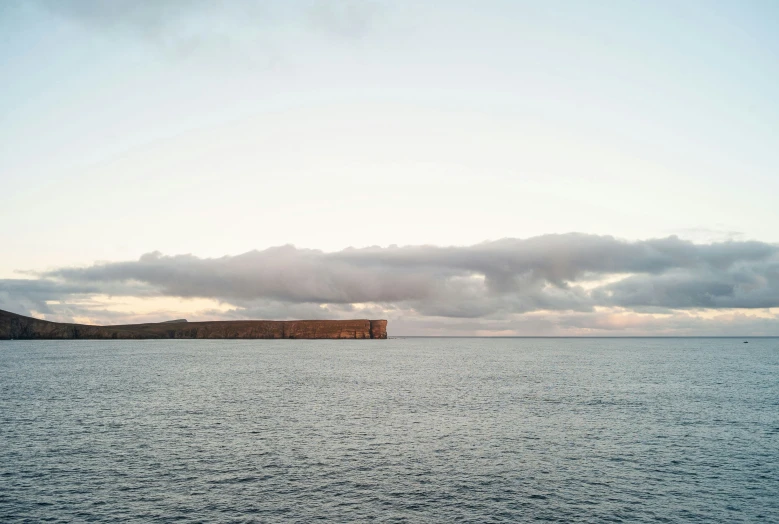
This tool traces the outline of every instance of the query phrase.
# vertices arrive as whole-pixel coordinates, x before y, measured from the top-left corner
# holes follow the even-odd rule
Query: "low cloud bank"
[[[507,330],[524,328],[528,322],[544,323],[534,312],[558,313],[558,318],[578,318],[604,308],[631,314],[667,314],[678,311],[779,308],[779,246],[750,240],[697,244],[674,237],[630,242],[609,237],[574,233],[492,241],[465,247],[407,246],[352,248],[332,253],[286,246],[218,258],[201,258],[191,255],[166,256],[154,251],[133,261],[102,263],[80,268],[61,268],[39,274],[37,280],[0,280],[0,305],[14,302],[44,314],[51,310],[51,301],[101,294],[150,297],[206,298],[231,305],[229,309],[211,312],[213,316],[268,318],[354,316],[358,313],[396,317],[402,323],[425,325],[481,322],[482,327],[497,322]],[[676,316],[683,321],[688,315]]]

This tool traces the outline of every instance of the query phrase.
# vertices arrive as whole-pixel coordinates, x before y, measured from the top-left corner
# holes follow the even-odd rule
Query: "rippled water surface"
[[[80,341],[0,342],[0,521],[308,522],[317,519],[339,522],[529,522],[779,522],[779,339],[641,339],[396,339],[359,341]]]

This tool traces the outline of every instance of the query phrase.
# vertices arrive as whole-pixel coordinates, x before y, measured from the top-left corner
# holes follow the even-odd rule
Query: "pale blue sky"
[[[286,244],[329,251],[373,245],[470,245],[490,239],[573,232],[613,235],[628,241],[677,235],[700,242],[732,238],[779,242],[779,35],[779,3],[772,1],[620,1],[274,2],[11,0],[0,4],[0,175],[2,185],[0,278],[19,277],[13,272],[132,259],[150,251],[215,257]]]

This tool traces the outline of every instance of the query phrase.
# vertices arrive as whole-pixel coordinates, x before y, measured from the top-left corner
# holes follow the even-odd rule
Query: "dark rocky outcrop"
[[[306,320],[284,321],[252,320],[228,321],[155,323],[127,325],[100,326],[50,322],[0,310],[0,339],[161,339],[168,338],[191,339],[367,339],[387,339],[386,320]]]

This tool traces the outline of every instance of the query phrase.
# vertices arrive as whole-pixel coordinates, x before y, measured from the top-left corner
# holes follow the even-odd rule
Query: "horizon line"
[[[488,338],[577,338],[612,338],[616,339],[629,338],[730,338],[734,339],[757,338],[779,338],[779,334],[775,335],[523,335],[501,336],[479,335],[392,335],[388,334],[388,338]]]

